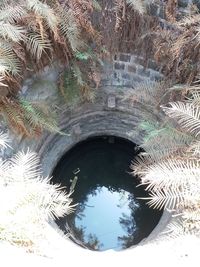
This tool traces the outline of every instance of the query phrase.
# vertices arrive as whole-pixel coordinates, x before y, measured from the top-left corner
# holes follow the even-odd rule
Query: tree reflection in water
[[[144,200],[137,199],[137,197],[143,197],[148,196],[142,187],[136,187],[139,183],[137,177],[133,177],[128,173],[131,161],[138,152],[136,152],[135,145],[122,139],[116,138],[111,143],[108,137],[103,137],[90,140],[79,144],[64,156],[57,166],[53,174],[53,182],[61,184],[70,188],[70,180],[73,176],[73,171],[79,168],[78,179],[73,195],[74,203],[78,203],[75,212],[69,216],[58,220],[57,223],[61,229],[66,231],[66,225],[74,241],[84,247],[94,250],[105,250],[110,249],[121,250],[137,243],[148,235],[153,229],[159,220],[161,213],[147,207]]]

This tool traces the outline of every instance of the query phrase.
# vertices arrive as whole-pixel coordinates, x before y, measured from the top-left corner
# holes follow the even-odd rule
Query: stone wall
[[[137,55],[133,55],[124,53],[119,54],[114,56],[112,63],[106,61],[102,77],[102,86],[112,86],[129,88],[133,88],[137,83],[150,80],[151,81],[155,80],[159,80],[163,78],[163,75],[159,72],[159,68],[154,60],[150,59],[146,62],[143,57]]]

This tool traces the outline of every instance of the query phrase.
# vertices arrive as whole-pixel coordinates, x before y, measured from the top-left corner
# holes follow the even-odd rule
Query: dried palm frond
[[[144,14],[146,11],[146,4],[144,0],[126,0],[126,3],[130,6],[135,10],[141,14]]]
[[[195,141],[192,143],[191,144],[188,149],[187,152],[191,153],[193,156],[200,157],[200,141]]]
[[[191,234],[198,235],[200,228],[200,216],[199,212],[200,198],[200,176],[199,137],[199,102],[197,101],[199,97],[198,86],[189,86],[187,91],[187,85],[185,88],[189,95],[185,102],[175,102],[171,103],[167,106],[162,107],[165,113],[176,121],[171,124],[168,122],[165,127],[159,128],[159,124],[149,124],[143,122],[147,135],[144,144],[141,145],[144,150],[143,157],[138,158],[131,166],[134,174],[139,175],[141,182],[149,192],[148,203],[150,206],[158,209],[164,208],[178,213],[181,219],[182,225],[178,224],[172,225],[170,236],[176,236],[180,234]]]
[[[43,108],[36,104],[32,104],[24,99],[16,100],[18,99],[10,99],[5,97],[0,100],[0,112],[5,120],[11,128],[11,129],[20,134],[30,137],[37,136],[41,134],[42,130],[46,129],[51,132],[56,132],[64,135],[60,130],[57,124],[57,121],[52,112],[47,107]]]
[[[191,135],[184,132],[179,129],[174,128],[168,121],[168,124],[167,122],[165,127],[161,126],[160,128],[159,123],[155,125],[151,123],[143,121],[138,127],[139,127],[139,129],[145,130],[145,134],[143,143],[140,145],[144,150],[149,155],[155,160],[159,160],[176,152],[183,153],[186,146],[190,145],[195,139]]]
[[[149,205],[155,208],[161,209],[164,207],[170,210],[174,210],[176,208],[180,207],[180,203],[182,206],[182,210],[189,205],[187,203],[193,203],[199,199],[200,187],[198,187],[199,181],[199,173],[200,161],[193,159],[178,159],[172,157],[159,162],[158,163],[155,161],[144,168],[140,170],[136,164],[136,174],[139,169],[139,174],[141,178],[141,184],[145,185],[146,190],[150,191],[149,195],[151,195],[147,198]],[[134,169],[134,166],[131,167]]]
[[[41,16],[45,21],[46,25],[47,28],[51,29],[53,33],[57,36],[57,32],[58,28],[59,18],[55,13],[55,12],[50,6],[45,3],[42,2],[38,0],[26,0],[27,4],[28,5],[26,5],[28,9],[32,10],[37,14]]]
[[[193,186],[198,183],[199,168],[200,164],[199,160],[180,158],[171,157],[164,159],[159,162],[153,161],[155,162],[145,168],[143,172],[143,177],[141,179],[143,184],[148,184],[148,189],[153,190],[159,188],[165,190],[172,189],[178,193],[179,189],[184,188],[184,194],[186,189],[187,191],[189,185]],[[141,171],[140,175],[142,174]]]
[[[102,8],[99,2],[97,1],[99,0],[92,0],[92,4],[95,10],[100,11],[102,10]]]
[[[15,75],[20,74],[21,70],[21,62],[13,51],[12,46],[7,42],[0,40],[0,72],[3,76],[11,74],[15,76]]]
[[[169,92],[168,96],[167,94],[170,90],[169,83],[165,81],[153,81],[147,80],[147,81],[136,83],[134,87],[135,87],[135,91],[133,94],[133,98],[137,97],[137,101],[138,101],[145,104],[147,106],[153,107],[155,108],[162,103],[167,101],[165,96],[165,98],[164,99],[165,94],[168,98],[171,96]]]
[[[19,26],[10,24],[3,21],[0,21],[0,34],[1,38],[6,39],[4,40],[8,40],[10,39],[11,41],[19,43],[21,41],[25,39],[25,35],[26,31],[24,27]]]
[[[33,132],[33,136],[35,130],[35,134],[39,133],[43,130],[41,129],[45,129],[51,132],[56,132],[61,134],[65,133],[61,132],[57,124],[58,124],[55,115],[47,106],[43,107],[43,108],[38,105],[40,104],[32,104],[28,101],[24,99],[20,99],[19,102],[20,105],[23,110],[24,115],[24,119],[28,124],[30,128],[30,131],[32,128]]]
[[[196,15],[189,16],[185,16],[184,18],[177,22],[178,25],[183,27],[186,26],[188,27],[193,26],[200,22],[200,14],[196,14]]]
[[[28,35],[26,42],[27,48],[28,51],[32,54],[33,58],[39,61],[44,53],[48,54],[47,53],[49,49],[51,51],[52,48],[50,40],[46,37],[48,36],[42,36],[38,33],[34,32],[31,33],[31,31]]]
[[[84,43],[82,39],[81,41],[81,35],[80,30],[77,25],[76,20],[72,11],[70,10],[67,11],[61,7],[59,7],[58,10],[60,18],[61,18],[60,23],[60,30],[62,35],[68,40],[71,47],[72,51],[76,52],[80,51],[80,49],[84,47]]]
[[[22,6],[12,4],[10,5],[6,5],[2,7],[0,7],[0,21],[9,22],[9,23],[14,25],[16,21],[17,22],[23,20],[23,18],[27,16],[27,11],[22,4]]]
[[[194,134],[195,137],[199,136],[200,132],[200,110],[199,106],[196,106],[190,103],[178,102],[171,102],[170,104],[169,102],[169,107],[162,107],[163,110],[166,114],[172,118],[176,119],[180,126],[187,131],[192,134]]]
[[[8,242],[13,245],[24,248],[28,252],[33,252],[41,254],[45,253],[43,246],[44,242],[49,242],[49,238],[51,238],[49,228],[49,222],[56,218],[61,217],[72,212],[74,205],[72,205],[71,192],[67,193],[57,184],[54,185],[49,183],[49,178],[44,179],[41,175],[38,156],[33,152],[28,151],[26,152],[21,152],[9,160],[0,164],[0,200],[5,202],[1,207],[0,230],[0,240]]]
[[[6,148],[10,146],[9,145],[10,140],[7,134],[1,131],[0,134],[0,147]]]

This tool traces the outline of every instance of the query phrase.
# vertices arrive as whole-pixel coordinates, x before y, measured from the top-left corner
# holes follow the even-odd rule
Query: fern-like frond
[[[190,159],[168,158],[158,162],[156,162],[148,166],[144,169],[142,179],[141,177],[142,184],[146,184],[148,185],[147,189],[152,190],[159,188],[169,190],[177,191],[177,193],[182,190],[190,190],[189,186],[191,185],[192,190],[193,186],[198,184],[200,172],[200,160]],[[140,174],[141,175],[142,171]],[[195,187],[194,188],[196,191]]]
[[[140,14],[144,14],[146,12],[146,8],[145,1],[143,0],[126,0],[126,3],[130,6]]]
[[[10,140],[8,136],[9,135],[3,132],[0,132],[0,147],[6,148],[10,146],[9,145]]]
[[[200,132],[200,108],[190,103],[178,102],[171,102],[173,103],[169,103],[169,107],[162,107],[163,111],[170,117],[176,119],[180,126],[184,129],[188,131],[189,133],[194,134],[195,137],[199,136]]]
[[[24,17],[27,16],[27,12],[25,8],[23,6],[17,5],[5,5],[5,6],[0,8],[0,21],[7,22],[14,24],[17,20],[17,22],[23,20]]]
[[[43,38],[40,34],[35,32],[30,32],[32,33],[29,33],[27,38],[26,43],[28,51],[32,54],[33,58],[34,58],[38,61],[40,60],[43,54],[50,50],[50,52],[52,48],[50,40],[46,38]]]
[[[150,197],[144,199],[148,200],[148,202],[147,202],[149,206],[160,210],[164,208],[166,209],[173,210],[176,208],[178,203],[184,201],[184,194],[179,191],[178,192],[176,191],[171,190],[165,191],[158,188],[155,193],[153,190],[150,194],[149,192]]]
[[[190,16],[183,16],[185,17],[178,22],[177,23],[178,25],[183,27],[187,26],[188,27],[193,26],[200,23],[200,15],[198,14]]]
[[[67,10],[61,7],[59,7],[58,10],[60,18],[60,29],[61,33],[68,41],[71,47],[72,51],[76,52],[75,53],[81,50],[85,45],[82,39],[81,38],[80,30],[77,24],[76,20],[72,11],[71,10]]]
[[[200,141],[194,141],[189,147],[187,151],[188,152],[192,154],[192,155],[196,157],[200,157]]]
[[[0,104],[0,112],[4,119],[13,130],[16,131],[21,134],[25,134],[26,136],[30,136],[30,133],[25,124],[25,123],[22,110],[18,104],[18,103],[6,97],[5,97],[1,99]]]
[[[24,183],[33,179],[41,177],[41,172],[39,164],[39,159],[36,153],[32,152],[29,151],[29,149],[26,153],[22,151],[23,152],[18,152],[10,161],[10,171],[9,169],[10,175],[10,179],[14,179],[15,180],[11,182],[24,182]],[[14,178],[13,175],[13,174],[15,174]]]
[[[167,90],[168,86],[165,82],[161,81],[152,81],[148,80],[143,82],[137,83],[135,85],[135,91],[134,96],[139,102],[143,103],[148,106],[148,105],[153,107],[157,106],[160,102],[164,94]]]
[[[94,9],[98,11],[101,11],[102,10],[101,6],[98,1],[99,0],[92,0],[92,4]]]
[[[57,35],[57,31],[59,20],[54,11],[50,6],[45,3],[42,2],[38,0],[26,0],[28,9],[32,10],[37,14],[41,16],[46,22],[46,26],[52,30],[53,33]]]
[[[138,126],[139,130],[144,130],[145,134],[143,139],[143,143],[140,145],[148,155],[150,155],[152,159],[156,160],[160,160],[165,157],[171,155],[172,153],[179,152],[179,153],[185,149],[185,147],[195,140],[195,138],[190,135],[179,129],[174,128],[172,124],[169,122],[165,122],[165,127],[161,126],[160,127],[160,123],[152,121],[142,121]]]
[[[48,189],[48,194],[43,194],[44,196],[41,204],[45,214],[46,214],[47,219],[53,219],[61,217],[74,211],[74,209],[75,205],[71,205],[72,201],[70,197],[72,192],[71,192],[67,194],[64,190],[60,190],[60,186],[58,185],[50,185],[47,187],[49,181],[47,178],[46,182],[44,179],[44,187],[40,190],[42,195],[42,191]]]
[[[25,35],[26,31],[24,27],[19,26],[10,24],[11,23],[6,23],[2,21],[0,21],[0,35],[3,39],[7,40],[11,39],[10,40],[14,42],[19,42],[25,39]]]
[[[70,197],[72,192],[66,193],[58,184],[54,185],[50,184],[50,179],[41,177],[40,168],[38,165],[39,159],[35,153],[28,151],[27,153],[21,152],[7,162],[0,163],[0,172],[1,176],[0,183],[0,201],[5,205],[1,205],[0,212],[1,212],[0,223],[0,240],[9,242],[11,244],[16,246],[25,248],[27,251],[32,252],[43,253],[43,248],[44,242],[49,242],[50,234],[50,229],[49,222],[55,218],[65,215],[73,211],[72,199]]]
[[[50,111],[47,107],[43,108],[43,109],[38,106],[40,105],[34,105],[24,99],[20,99],[20,103],[19,101],[21,107],[24,111],[24,117],[25,121],[27,121],[29,126],[34,130],[35,129],[37,130],[42,129],[40,130],[45,129],[51,132],[63,134],[60,130],[58,126],[57,120],[53,117],[55,117],[52,112],[52,110],[50,113]]]
[[[8,87],[7,83],[6,85],[5,82],[6,78],[7,78],[5,74],[6,72],[6,70],[4,66],[2,66],[0,66],[0,85],[2,87]],[[1,69],[1,67],[2,67],[4,68]]]
[[[0,74],[4,76],[9,74],[10,72],[13,76],[14,75],[20,74],[21,70],[21,65],[20,61],[17,57],[15,53],[13,51],[12,46],[8,43],[1,40],[0,41]]]

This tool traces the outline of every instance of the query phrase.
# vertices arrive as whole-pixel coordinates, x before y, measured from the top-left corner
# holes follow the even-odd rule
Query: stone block
[[[144,76],[149,77],[150,75],[150,70],[148,69],[143,68],[139,68],[137,71],[137,72],[140,76]]]
[[[146,79],[142,77],[136,74],[137,75],[133,75],[132,78],[133,83],[138,82],[136,83],[144,81]]]
[[[135,65],[128,65],[128,72],[135,73],[137,69]]]
[[[150,78],[150,80],[154,81],[158,81],[162,80],[163,75],[160,73],[155,71],[151,71]]]
[[[116,106],[116,100],[115,96],[111,95],[109,95],[107,101],[107,107],[112,109],[113,108],[117,107]]]
[[[135,57],[135,63],[140,64],[138,65],[144,66],[145,61],[144,58],[140,57]]]
[[[117,61],[114,65],[114,69],[119,70],[124,70],[125,68],[125,64],[123,63],[117,63]]]
[[[118,60],[118,56],[116,55],[114,55],[114,60],[117,61]]]
[[[184,8],[186,8],[188,5],[189,1],[187,0],[178,0],[178,6]],[[194,0],[193,2],[195,2]]]
[[[155,61],[156,60],[149,59],[147,64],[148,68],[155,70],[159,70],[159,67]]]
[[[132,55],[126,54],[120,54],[119,59],[120,61],[129,62],[130,62],[131,56]]]
[[[76,135],[80,135],[82,132],[80,126],[80,124],[77,124],[73,126],[73,133]]]
[[[123,79],[130,80],[131,78],[129,74],[127,73],[123,73],[122,76]]]

